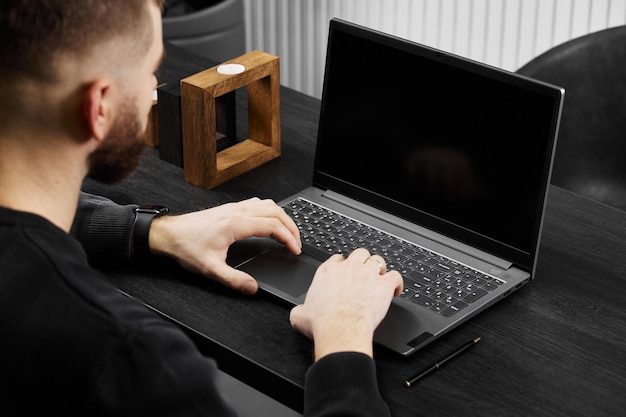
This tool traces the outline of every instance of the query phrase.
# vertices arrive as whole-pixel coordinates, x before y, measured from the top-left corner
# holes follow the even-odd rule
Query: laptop
[[[326,63],[312,185],[279,203],[300,225],[304,247],[301,256],[292,255],[270,238],[251,238],[236,243],[230,250],[229,262],[254,276],[263,290],[293,305],[302,303],[317,267],[334,252],[347,254],[355,247],[364,246],[385,258],[389,268],[401,270],[405,283],[403,295],[395,298],[386,317],[375,332],[375,342],[406,357],[533,280],[564,93],[564,89],[335,18],[330,23]]]

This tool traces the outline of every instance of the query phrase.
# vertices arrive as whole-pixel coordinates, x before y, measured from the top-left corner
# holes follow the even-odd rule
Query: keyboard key
[[[419,305],[429,308],[435,304],[437,303],[434,300],[427,296],[419,293],[416,293],[409,299]]]
[[[451,273],[452,276],[457,277],[461,277],[464,273],[463,271],[457,268],[455,268]]]
[[[450,317],[457,313],[464,308],[467,307],[468,304],[462,301],[457,301],[457,302],[445,309],[441,311],[441,314],[447,317]]]
[[[453,286],[457,288],[460,288],[464,286],[465,285],[465,281],[463,279],[457,278],[459,279],[455,279],[449,283]]]
[[[439,312],[439,313],[449,307],[447,306],[449,305],[439,302],[438,302],[431,307],[430,308],[432,311]]]
[[[466,296],[467,294],[468,293],[460,289],[458,289],[449,294],[455,297],[460,299]]]
[[[424,284],[416,282],[411,282],[411,285],[407,284],[407,286],[415,290],[416,291],[420,291],[426,287]]]
[[[433,279],[429,277],[418,271],[415,271],[408,274],[408,277],[412,279],[417,282],[424,284],[429,285],[433,282]]]
[[[416,293],[416,291],[412,289],[405,286],[400,296],[401,297],[405,298],[409,298],[413,297]]]
[[[421,260],[426,258],[426,256],[418,252],[415,252],[412,254],[408,256],[417,263],[421,262]]]
[[[435,292],[431,292],[430,297],[434,299],[434,300],[438,300],[442,299],[446,297],[446,294],[440,291],[433,291]]]
[[[431,287],[425,287],[419,292],[422,294],[428,296],[432,298],[432,297],[435,292]]]
[[[457,302],[459,300],[454,297],[449,295],[446,296],[439,301],[447,305],[451,305]]]
[[[402,245],[399,243],[393,243],[389,246],[389,250],[396,252],[402,248]]]
[[[463,301],[470,303],[472,303],[483,296],[488,293],[485,289],[478,288],[464,297],[463,296]]]
[[[436,281],[431,284],[431,287],[436,289],[439,290],[443,290],[443,288],[447,287],[447,284],[443,281]]]
[[[482,277],[478,277],[472,281],[472,285],[473,284],[477,286],[481,286],[485,284],[486,282],[486,280]]]
[[[452,272],[453,268],[448,265],[442,262],[438,262],[432,266],[436,269],[447,273]]]
[[[482,288],[488,291],[492,291],[497,288],[498,288],[498,286],[492,282],[486,282],[486,283],[482,285]]]
[[[455,291],[456,291],[456,287],[453,286],[449,284],[448,284],[441,287],[441,291],[446,292],[444,293],[449,294]]]

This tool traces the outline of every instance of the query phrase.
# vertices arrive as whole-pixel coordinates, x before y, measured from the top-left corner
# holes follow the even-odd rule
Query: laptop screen
[[[506,259],[529,269],[533,269],[563,94],[562,89],[411,42],[335,19],[331,21],[315,164],[314,185],[341,193]]]

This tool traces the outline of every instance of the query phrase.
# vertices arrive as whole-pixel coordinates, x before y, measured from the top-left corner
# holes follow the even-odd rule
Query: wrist
[[[343,325],[339,326],[329,326],[323,327],[313,333],[314,346],[314,355],[316,361],[327,355],[340,352],[358,352],[373,357],[373,332],[366,329],[360,329],[352,323],[350,326]]]
[[[176,237],[172,231],[171,222],[175,216],[163,216],[154,218],[149,236],[149,244],[151,251],[154,255],[168,256],[172,256],[176,253],[175,244],[175,237]]]

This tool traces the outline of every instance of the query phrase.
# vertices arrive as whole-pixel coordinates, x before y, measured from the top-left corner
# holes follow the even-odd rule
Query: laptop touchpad
[[[281,244],[269,241],[262,252],[246,262],[240,264],[237,268],[248,273],[258,281],[260,288],[269,292],[293,304],[298,304],[304,302],[304,296],[310,285],[320,261],[306,254],[294,255],[288,252]]]
[[[281,291],[292,297],[291,301],[293,302],[307,291],[311,283],[314,274],[320,262],[312,257],[305,255],[296,256],[284,250],[271,249],[266,252],[256,257],[239,268],[256,278],[262,288],[266,285],[270,287],[269,290],[273,289]]]

